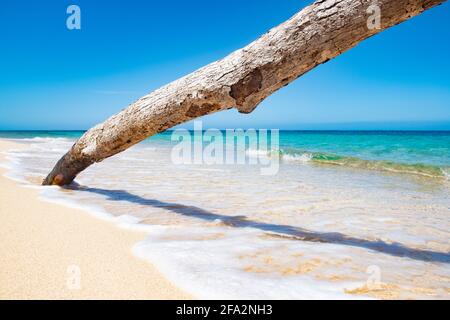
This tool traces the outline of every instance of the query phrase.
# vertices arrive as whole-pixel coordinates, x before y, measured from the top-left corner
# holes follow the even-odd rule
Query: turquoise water
[[[342,132],[291,132],[287,131],[281,133],[280,144],[282,154],[294,157],[308,155],[312,162],[337,165],[372,170],[392,171],[394,172],[416,174],[433,177],[448,177],[450,162],[450,132],[412,132],[398,131]]]
[[[0,137],[11,138],[24,146],[7,152],[0,166],[8,169],[8,176],[38,190],[42,199],[84,209],[95,215],[112,221],[123,227],[147,232],[147,238],[133,246],[133,254],[149,261],[177,286],[199,298],[216,299],[297,299],[383,297],[410,299],[449,298],[450,270],[450,184],[443,174],[449,166],[450,132],[335,132],[281,131],[280,136],[280,152],[269,152],[270,156],[281,154],[282,160],[274,175],[262,175],[263,162],[257,165],[191,164],[177,163],[172,156],[171,132],[164,133],[89,168],[78,176],[75,184],[65,189],[39,186],[41,182],[59,159],[83,132],[16,132],[0,133]],[[374,270],[378,273],[381,289],[370,282]]]
[[[59,138],[76,139],[80,137],[86,131],[47,131],[39,130],[34,131],[32,130],[28,131],[0,131],[0,138],[13,139],[22,139],[45,138]]]
[[[280,131],[280,151],[282,158],[287,161],[309,161],[316,164],[335,165],[363,169],[395,172],[442,178],[448,177],[450,165],[450,131]],[[5,131],[0,133],[0,138],[29,139],[38,137],[43,138],[60,138],[75,139],[80,137],[85,132],[81,131]],[[171,144],[171,130],[148,139],[146,143],[160,145]]]

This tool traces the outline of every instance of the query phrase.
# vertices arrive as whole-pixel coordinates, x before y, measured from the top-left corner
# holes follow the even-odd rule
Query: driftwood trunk
[[[434,6],[445,2],[445,0],[318,0],[298,13],[287,21],[272,29],[255,41],[221,60],[214,62],[139,99],[124,110],[86,132],[60,160],[44,181],[44,185],[63,185],[71,183],[78,174],[92,164],[114,155],[155,134],[198,117],[227,109],[236,108],[242,113],[251,113],[262,100],[315,67],[347,51],[365,39],[381,31],[411,18]],[[381,24],[376,28],[370,27],[377,25],[369,21],[376,12],[373,5],[377,5],[381,16]]]

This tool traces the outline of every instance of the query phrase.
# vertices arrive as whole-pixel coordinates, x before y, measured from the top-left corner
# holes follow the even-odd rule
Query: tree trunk
[[[298,13],[287,21],[272,29],[255,41],[221,60],[212,63],[149,94],[143,97],[119,113],[86,132],[58,162],[52,171],[43,182],[44,185],[63,185],[71,183],[77,174],[92,164],[114,155],[151,136],[174,126],[205,115],[235,107],[242,113],[251,113],[261,101],[280,88],[286,85],[315,67],[339,55],[353,47],[363,40],[381,31],[411,18],[436,5],[443,3],[446,0],[318,0]],[[377,7],[381,15],[381,23],[376,29],[376,19]]]

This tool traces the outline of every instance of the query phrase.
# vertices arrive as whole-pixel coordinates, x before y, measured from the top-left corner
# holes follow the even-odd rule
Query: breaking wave
[[[309,163],[318,164],[339,166],[351,168],[389,172],[414,175],[432,178],[437,178],[450,180],[450,167],[419,163],[406,163],[383,160],[369,160],[356,157],[344,156],[319,152],[312,152],[293,149],[282,149],[276,152],[275,151],[265,152],[265,155],[269,157],[280,156],[280,159],[285,162],[300,163]],[[257,154],[256,152],[249,152],[248,155],[253,155]],[[261,150],[257,153],[261,155]]]

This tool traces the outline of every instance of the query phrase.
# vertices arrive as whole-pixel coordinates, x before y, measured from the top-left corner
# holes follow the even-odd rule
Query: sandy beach
[[[191,297],[177,288],[148,263],[134,256],[131,250],[133,245],[145,238],[144,233],[120,229],[109,222],[98,219],[86,212],[39,200],[37,190],[21,186],[16,182],[3,176],[7,170],[0,167],[0,299],[187,299]],[[12,148],[21,148],[19,144],[0,140],[0,153]]]
[[[165,134],[91,167],[76,178],[77,185],[65,189],[37,187],[42,179],[81,133],[67,132],[8,133],[12,140],[0,140],[1,150],[9,150],[0,173],[0,228],[1,239],[0,298],[57,298],[160,299],[190,298],[185,292],[198,299],[441,299],[448,299],[449,265],[448,223],[449,185],[443,176],[430,177],[422,175],[442,167],[393,164],[391,168],[407,170],[409,174],[397,174],[372,169],[376,161],[356,163],[372,166],[355,168],[346,160],[349,167],[325,166],[313,152],[307,163],[294,161],[303,155],[287,154],[288,158],[280,164],[280,172],[274,176],[261,175],[258,166],[183,166],[171,162],[171,145]],[[365,135],[363,140],[358,134],[318,134],[282,132],[281,142],[297,140],[314,146],[317,141],[333,140],[339,154],[349,142],[367,153],[373,145],[389,149],[384,135]],[[417,135],[393,133],[387,137],[407,149],[416,164],[423,160],[422,149],[433,150],[446,143],[450,136],[432,133]],[[426,157],[446,160],[447,156],[429,152]],[[413,137],[422,147],[408,145]]]
[[[219,315],[276,315],[277,309],[295,314],[300,307],[264,309],[268,300],[450,300],[450,59],[450,34],[448,30],[450,0],[362,0],[258,1],[227,1],[226,5],[206,5],[201,1],[107,1],[73,1],[66,3],[15,0],[1,6],[0,35],[4,49],[0,54],[0,300],[159,300],[156,305],[173,316],[175,309],[160,300],[173,300],[179,317]]]

